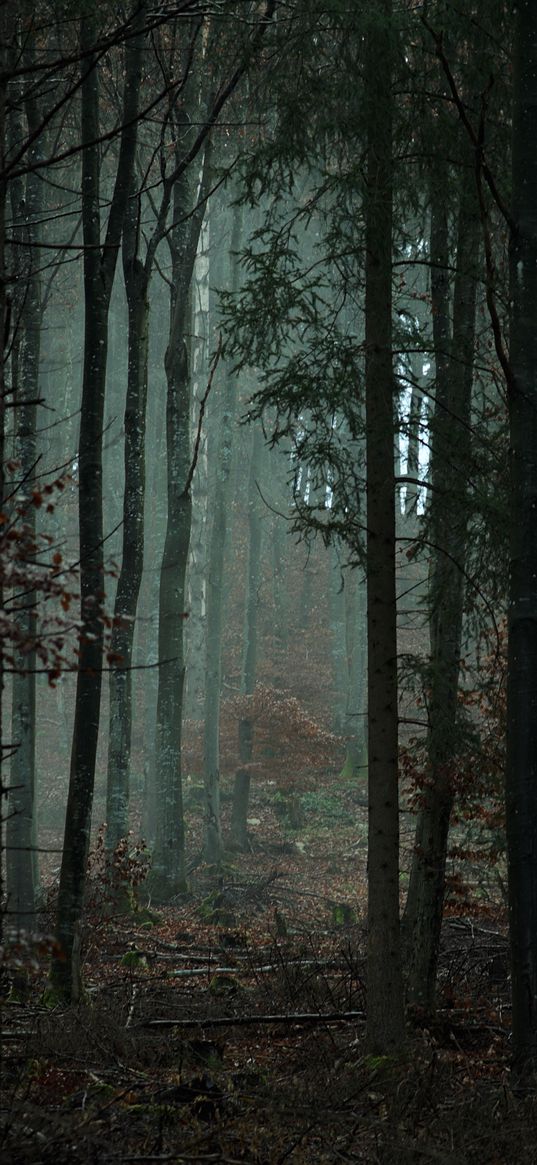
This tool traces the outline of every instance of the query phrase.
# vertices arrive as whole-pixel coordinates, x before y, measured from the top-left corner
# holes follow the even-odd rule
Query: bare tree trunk
[[[218,865],[222,856],[222,843],[220,817],[220,765],[219,742],[224,604],[224,560],[227,538],[230,497],[230,481],[236,390],[236,375],[229,367],[226,372],[220,410],[218,439],[214,453],[216,461],[213,473],[214,486],[208,560],[207,611],[207,650],[204,729],[205,836],[204,841],[205,861]],[[239,271],[237,256],[240,243],[242,219],[241,209],[237,206],[234,211],[233,231],[231,239],[232,293],[237,292]]]
[[[7,91],[11,65],[13,9],[6,4],[0,11],[0,342],[1,348],[0,371],[0,502],[3,508],[5,492],[5,407],[6,385],[5,377],[6,353],[9,342],[9,313],[7,293],[8,275],[6,268],[6,219],[7,197],[6,162],[6,113]],[[4,825],[7,813],[4,754],[5,750],[3,694],[4,684],[4,655],[0,644],[0,899],[4,895]],[[0,575],[0,609],[4,608],[4,583]],[[0,941],[4,933],[4,911],[0,909]]]
[[[472,166],[465,153],[467,164],[462,170],[457,235],[457,267],[453,304],[453,334],[450,338],[442,286],[432,297],[437,309],[438,342],[446,353],[439,361],[432,438],[431,473],[433,487],[430,518],[432,553],[430,596],[431,665],[428,744],[429,778],[423,791],[423,804],[418,813],[415,845],[404,921],[408,1001],[430,1013],[434,1008],[438,956],[445,887],[445,873],[450,819],[454,797],[452,766],[457,737],[457,707],[465,585],[464,578],[468,518],[467,477],[471,454],[471,408],[474,354],[478,250],[481,230]],[[434,216],[442,205],[443,192],[438,188]]]
[[[258,594],[261,574],[261,549],[262,531],[256,482],[259,476],[263,446],[263,436],[261,427],[258,423],[253,432],[248,491],[248,556],[244,627],[244,648],[241,681],[241,694],[251,697],[255,688],[257,665]],[[249,847],[247,822],[254,734],[254,722],[246,715],[240,719],[238,729],[239,766],[235,775],[231,823],[231,838],[234,847],[245,852]]]
[[[386,1054],[402,1048],[405,1038],[399,919],[398,701],[395,568],[394,383],[392,360],[392,217],[393,213],[392,166],[392,0],[382,0],[369,25],[366,52],[367,179],[366,212],[366,298],[365,302],[367,507],[368,683],[369,795],[367,1009],[367,1047],[374,1054]]]
[[[186,601],[186,574],[189,552],[192,507],[191,500],[191,456],[190,421],[192,408],[187,325],[191,315],[190,292],[195,259],[205,206],[203,196],[207,189],[209,166],[208,146],[206,145],[198,211],[189,217],[184,214],[196,204],[197,191],[187,171],[174,186],[174,226],[168,238],[172,260],[172,286],[169,340],[165,362],[167,382],[167,521],[159,590],[159,683],[158,687],[155,779],[158,815],[151,873],[149,883],[155,901],[164,902],[186,889],[185,850],[181,758],[184,680],[184,625]]]
[[[106,375],[109,308],[123,221],[134,162],[135,138],[131,130],[137,114],[141,67],[141,42],[139,36],[127,41],[123,118],[125,129],[122,134],[115,187],[104,246],[101,250],[100,221],[99,93],[97,59],[92,51],[98,37],[94,15],[81,16],[80,44],[82,56],[82,214],[85,249],[84,258],[85,333],[79,452],[79,507],[81,614],[82,629],[77,682],[71,764],[57,914],[58,953],[52,958],[51,983],[55,992],[73,1002],[81,995],[80,932],[90,834],[102,680],[104,572],[103,541],[102,437]]]
[[[34,927],[39,887],[39,867],[37,858],[36,781],[35,763],[36,661],[35,647],[16,652],[12,688],[12,738],[15,751],[11,759],[9,808],[7,835],[7,883],[10,921],[18,930],[30,930]],[[12,215],[18,222],[17,235],[25,237],[19,265],[20,285],[25,290],[17,307],[17,331],[13,341],[12,366],[14,372],[12,390],[17,407],[15,418],[14,457],[18,463],[21,480],[29,490],[35,475],[36,451],[36,425],[42,316],[40,274],[34,246],[38,241],[39,229],[37,225],[41,216],[43,185],[39,175],[30,170],[25,183],[18,179],[11,184]],[[36,608],[26,595],[16,616],[19,634],[23,643],[30,645],[35,641]],[[36,132],[39,121],[34,101],[29,97],[24,101],[28,133]],[[33,541],[36,529],[36,512],[31,500],[26,508],[25,522]],[[36,144],[31,151],[31,161],[38,160],[39,150]],[[21,124],[17,126],[21,141],[24,130]],[[26,56],[29,60],[30,45],[26,42]]]
[[[535,144],[535,110],[537,102],[537,7],[529,0],[520,0],[516,9],[515,24],[512,183],[514,229],[511,241],[511,300],[510,351],[512,381],[509,386],[510,428],[510,574],[508,676],[507,835],[508,843],[510,933],[512,964],[513,1054],[516,1071],[521,1081],[534,1089],[537,1064],[537,717],[537,331],[535,324],[537,305],[537,152]]]
[[[340,548],[334,544],[331,555],[330,596],[330,615],[334,706],[332,712],[332,721],[334,732],[342,734],[345,730],[348,682],[346,628],[345,610],[346,588],[349,581],[348,571],[343,575]]]
[[[123,235],[123,267],[128,306],[128,377],[125,416],[123,535],[121,564],[114,610],[114,626],[111,642],[112,667],[109,684],[110,706],[107,794],[107,850],[111,854],[129,829],[129,792],[133,710],[133,645],[138,602],[143,572],[144,549],[145,448],[148,365],[149,315],[148,287],[151,273],[138,257],[138,220],[139,208],[133,187],[130,194]]]

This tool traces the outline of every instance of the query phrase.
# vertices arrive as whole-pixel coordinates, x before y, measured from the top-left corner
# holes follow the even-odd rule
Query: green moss
[[[332,920],[334,925],[340,927],[355,925],[358,921],[356,911],[353,907],[346,903],[336,903],[332,908]]]
[[[125,952],[120,961],[121,965],[131,969],[147,969],[147,959],[145,954],[136,950],[132,950]]]
[[[236,992],[241,989],[237,979],[232,976],[223,974],[214,974],[209,983],[209,990],[212,994],[219,995],[223,995]]]

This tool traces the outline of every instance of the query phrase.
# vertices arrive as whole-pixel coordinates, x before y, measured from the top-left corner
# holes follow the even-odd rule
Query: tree
[[[142,55],[142,36],[134,36],[126,43],[123,125],[115,183],[104,244],[101,243],[101,196],[100,189],[98,56],[95,49],[98,33],[96,16],[84,13],[80,21],[81,86],[82,180],[82,214],[84,241],[85,338],[79,449],[79,504],[81,615],[82,627],[69,786],[57,916],[58,951],[51,964],[51,982],[58,995],[75,1002],[81,994],[80,951],[80,923],[84,897],[99,725],[104,629],[103,608],[104,584],[102,464],[102,436],[107,360],[108,316],[124,216],[130,191],[136,139],[133,129],[137,119]]]
[[[451,311],[448,270],[449,263],[448,228],[443,189],[433,178],[431,210],[431,280],[434,342],[436,358],[435,398],[429,476],[432,489],[426,536],[431,548],[429,591],[429,621],[431,646],[428,713],[429,719],[428,744],[429,771],[422,791],[405,915],[407,987],[409,1001],[429,1012],[433,1009],[445,883],[445,871],[450,819],[455,795],[453,765],[455,745],[459,732],[458,698],[465,585],[466,550],[469,513],[467,471],[471,458],[471,407],[473,380],[478,259],[481,228],[474,177],[473,159],[467,147],[462,150],[456,248],[454,259],[456,270]]]
[[[508,630],[508,679],[506,800],[509,882],[509,907],[512,966],[513,1054],[517,1075],[528,1084],[537,1069],[537,863],[535,844],[537,825],[537,524],[535,517],[537,502],[537,334],[534,324],[537,301],[537,152],[534,139],[534,113],[537,96],[537,10],[531,0],[520,0],[516,7],[513,54],[512,189],[510,363],[509,382],[510,458],[510,582]]]
[[[139,258],[141,198],[137,190],[135,171],[132,166],[122,234],[123,271],[128,307],[128,353],[127,390],[125,407],[124,482],[121,564],[116,593],[109,659],[111,664],[109,684],[110,715],[108,745],[107,806],[107,849],[111,854],[128,832],[129,782],[132,730],[133,642],[136,616],[143,571],[145,480],[145,430],[148,374],[149,312],[148,294],[154,251],[148,248],[148,261],[144,262]],[[125,130],[131,136],[134,150],[137,142],[136,122]],[[137,42],[140,52],[144,42],[141,35]],[[137,68],[137,79],[141,82],[141,69]]]
[[[404,1010],[399,925],[399,834],[397,652],[395,570],[394,397],[394,378],[392,344],[392,238],[393,222],[392,91],[393,16],[391,0],[383,0],[380,12],[371,18],[367,34],[365,86],[367,137],[365,298],[367,519],[368,742],[369,831],[368,840],[368,977],[367,1042],[370,1051],[383,1054],[404,1044]]]
[[[247,565],[244,618],[243,652],[240,683],[241,695],[251,698],[255,689],[257,672],[259,589],[261,574],[261,555],[262,527],[257,482],[262,457],[263,437],[261,427],[257,425],[250,437],[251,447],[247,496],[248,518],[248,534]],[[249,701],[245,713],[238,720],[238,747],[239,765],[235,773],[231,822],[231,836],[234,847],[247,852],[249,847],[247,823],[254,741],[254,722],[249,713]]]
[[[16,405],[14,451],[21,492],[30,491],[36,475],[36,417],[39,392],[39,373],[42,309],[41,279],[35,246],[39,241],[39,223],[43,208],[43,186],[32,164],[40,158],[39,128],[40,124],[37,102],[27,83],[16,94],[16,112],[12,113],[10,124],[13,151],[25,136],[36,139],[29,155],[29,171],[25,178],[21,176],[10,184],[13,233],[21,242],[12,244],[17,269],[17,281],[13,306],[14,327],[11,348],[11,391]],[[12,684],[12,723],[13,751],[10,770],[10,792],[8,804],[6,880],[11,924],[21,930],[31,930],[35,927],[39,877],[36,847],[36,797],[35,744],[36,662],[35,641],[37,610],[27,594],[23,594],[17,605],[21,647],[17,653]],[[30,541],[36,539],[36,510],[31,501],[26,507],[26,522]],[[26,37],[23,58],[30,67],[34,57],[31,35]]]
[[[213,865],[219,863],[222,855],[219,788],[220,767],[219,744],[223,622],[224,610],[224,558],[227,540],[228,516],[231,501],[230,480],[232,461],[233,424],[236,410],[236,377],[232,369],[227,367],[219,403],[218,434],[213,447],[213,496],[207,565],[206,640],[207,644],[204,731],[205,828],[204,852],[206,860]],[[230,283],[232,291],[238,288],[238,262],[237,255],[240,243],[242,220],[241,207],[234,208],[230,261],[232,270]]]

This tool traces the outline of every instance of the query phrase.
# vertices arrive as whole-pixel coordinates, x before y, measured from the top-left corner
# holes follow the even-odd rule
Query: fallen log
[[[347,1012],[313,1013],[236,1016],[194,1019],[179,1018],[171,1019],[156,1019],[144,1021],[132,1026],[136,1028],[160,1028],[179,1027],[188,1028],[234,1026],[242,1026],[260,1024],[296,1024],[350,1022],[358,1020],[365,1020],[365,1013],[361,1011],[351,1011]]]

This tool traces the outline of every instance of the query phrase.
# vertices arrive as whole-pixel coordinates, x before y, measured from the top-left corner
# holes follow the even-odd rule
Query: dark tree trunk
[[[193,213],[197,190],[187,170],[174,186],[173,228],[168,237],[172,262],[172,284],[169,338],[165,361],[167,384],[167,522],[159,589],[159,677],[157,707],[155,786],[157,808],[156,835],[149,886],[155,901],[165,902],[186,889],[185,852],[181,757],[184,680],[184,621],[186,613],[186,573],[189,554],[192,509],[191,498],[191,445],[190,422],[192,410],[188,328],[191,312],[191,283],[205,206],[203,195],[207,193],[209,172],[209,153],[206,145],[198,210]]]
[[[367,1005],[367,1047],[373,1054],[387,1054],[402,1047],[405,1037],[399,918],[398,707],[395,567],[394,378],[392,363],[392,217],[393,213],[392,112],[392,0],[382,0],[368,28],[366,57],[367,174],[366,179],[366,447],[367,469],[367,582],[369,797]]]
[[[434,1008],[437,966],[444,897],[449,826],[454,797],[453,768],[457,744],[457,708],[465,586],[464,582],[468,513],[467,478],[471,455],[471,407],[473,376],[478,254],[481,229],[471,160],[465,152],[466,165],[462,169],[457,234],[457,267],[453,303],[453,330],[450,338],[443,284],[433,292],[433,314],[436,306],[438,353],[444,349],[446,357],[439,355],[434,419],[432,426],[430,535],[432,546],[430,585],[430,632],[431,642],[428,752],[429,772],[416,827],[416,838],[404,923],[409,1002],[430,1013]],[[439,230],[438,245],[444,250],[445,224],[434,224]],[[434,213],[435,217],[443,195],[438,189]],[[445,262],[448,255],[437,253],[434,260]]]
[[[141,69],[141,40],[137,36],[127,42],[123,117],[126,128],[122,133],[115,188],[111,205],[104,249],[100,244],[100,216],[99,97],[97,58],[91,54],[98,36],[95,17],[87,15],[81,17],[82,87],[82,216],[85,248],[84,270],[85,330],[79,453],[79,531],[80,541],[81,631],[70,776],[57,913],[58,954],[52,959],[51,982],[56,993],[73,1002],[81,995],[80,926],[85,891],[87,858],[89,847],[102,680],[104,572],[103,539],[102,441],[107,355],[109,307],[123,222],[134,163],[135,139],[131,126],[137,114]]]
[[[12,688],[12,737],[15,748],[11,763],[6,868],[10,923],[20,930],[31,930],[36,924],[35,914],[39,889],[39,867],[37,858],[36,777],[35,767],[36,653],[31,644],[35,641],[36,621],[35,606],[26,595],[16,616],[18,634],[27,647],[16,652]],[[17,220],[24,216],[25,224],[19,226],[19,234],[24,233],[24,243],[21,247],[17,283],[23,291],[16,308],[17,329],[12,348],[12,393],[16,404],[14,446],[14,456],[19,466],[20,479],[29,490],[35,473],[36,453],[36,425],[42,316],[41,281],[34,245],[38,242],[39,229],[36,225],[41,217],[43,185],[39,175],[31,171],[24,182],[18,179],[11,184],[13,217]],[[24,103],[28,133],[36,132],[39,121],[34,101],[28,97]],[[36,529],[36,511],[31,501],[26,508],[24,520],[33,540]],[[31,152],[31,161],[38,161],[39,151],[36,143]],[[22,124],[17,126],[21,141],[24,130]],[[26,59],[32,50],[26,43]]]
[[[510,929],[512,964],[513,1054],[517,1075],[526,1080],[537,1071],[537,604],[537,327],[537,151],[535,141],[535,111],[537,104],[537,6],[530,0],[520,0],[516,7],[515,28],[512,180],[514,233],[511,242],[511,322],[510,353],[512,380],[509,397],[510,427],[510,567],[508,675],[507,818]]]
[[[7,204],[6,161],[6,107],[9,76],[12,30],[13,8],[5,5],[0,11],[0,216],[0,342],[1,348],[0,371],[0,504],[3,509],[5,493],[5,405],[6,383],[5,379],[6,353],[9,342],[9,316],[7,292],[8,285],[6,266],[6,214]],[[0,644],[0,898],[4,895],[4,828],[7,807],[4,756],[5,749],[3,696],[4,680],[4,655]],[[4,607],[4,582],[0,575],[0,610]],[[4,933],[4,911],[0,910],[0,941]]]

